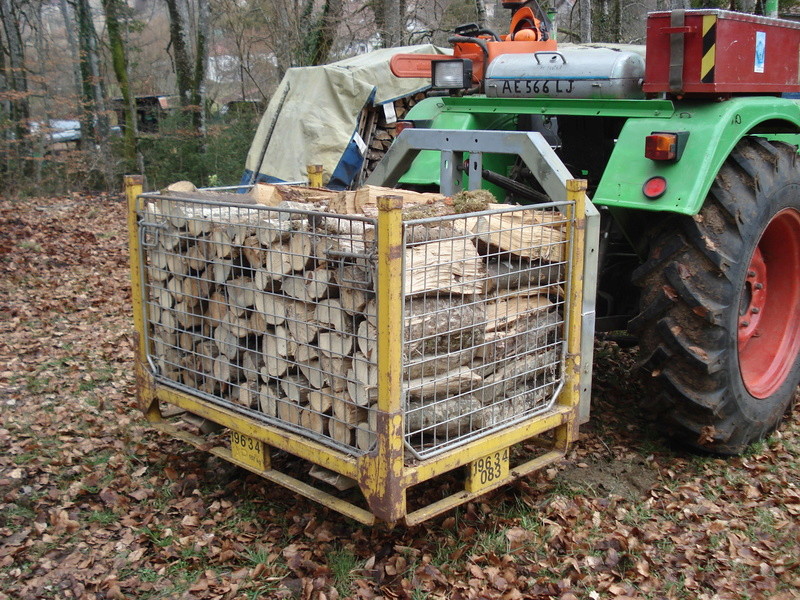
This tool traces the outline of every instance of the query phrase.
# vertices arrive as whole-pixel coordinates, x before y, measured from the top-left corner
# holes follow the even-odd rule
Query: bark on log
[[[469,394],[448,398],[436,403],[414,402],[409,402],[406,417],[406,431],[413,433],[421,433],[424,437],[431,436],[450,438],[462,435],[481,429],[484,425],[484,411],[481,402],[474,396]]]

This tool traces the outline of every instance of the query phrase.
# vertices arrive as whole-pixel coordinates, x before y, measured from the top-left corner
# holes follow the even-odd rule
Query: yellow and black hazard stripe
[[[716,41],[716,35],[717,15],[703,15],[702,20],[702,49],[701,72],[701,83],[714,83],[715,65]]]

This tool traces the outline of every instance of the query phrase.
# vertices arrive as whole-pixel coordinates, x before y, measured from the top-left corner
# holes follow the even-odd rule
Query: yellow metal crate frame
[[[377,232],[377,301],[381,309],[378,314],[378,368],[380,374],[378,389],[377,441],[371,452],[354,457],[297,434],[257,420],[156,382],[148,367],[145,329],[146,320],[137,211],[141,208],[142,176],[125,176],[128,213],[131,280],[136,344],[135,372],[139,407],[154,428],[198,447],[367,525],[379,523],[413,525],[447,511],[562,458],[577,435],[581,364],[581,337],[586,219],[586,180],[567,180],[567,235],[570,263],[566,309],[566,355],[563,387],[553,407],[548,411],[484,436],[415,464],[406,464],[404,457],[404,434],[402,405],[402,269],[403,251],[401,197],[388,195],[380,198]],[[504,476],[475,491],[462,490],[411,512],[407,512],[406,491],[413,486],[545,433],[552,433],[551,449],[522,464],[512,466]],[[172,405],[262,442],[267,448],[264,470],[235,459],[229,448],[222,446],[207,448],[206,438],[183,431],[167,420],[161,412],[161,402]],[[273,468],[269,459],[269,449],[278,449],[355,480],[368,505],[368,510]]]

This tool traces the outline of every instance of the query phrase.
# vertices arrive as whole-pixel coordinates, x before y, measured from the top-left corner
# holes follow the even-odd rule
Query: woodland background
[[[120,173],[143,169],[153,187],[184,178],[199,184],[238,182],[258,111],[249,106],[264,101],[287,68],[341,57],[376,46],[431,40],[442,43],[453,24],[485,18],[501,31],[507,15],[497,6],[480,16],[475,2],[348,3],[343,0],[142,0],[131,6],[115,0],[0,0],[0,467],[0,600],[344,599],[385,600],[800,600],[800,402],[771,436],[734,459],[694,455],[668,445],[647,420],[639,402],[644,392],[635,369],[635,351],[606,340],[596,341],[591,420],[564,461],[417,527],[367,528],[148,427],[136,409],[125,202],[121,195],[96,190],[119,189]],[[561,38],[643,42],[644,12],[670,2],[607,1],[588,4],[558,2]],[[113,99],[163,94],[179,100],[157,129],[119,128]],[[56,118],[81,122],[80,142],[55,143]],[[455,476],[419,490],[438,498],[456,485]]]
[[[67,190],[118,189],[122,172],[143,172],[152,188],[187,178],[199,185],[238,184],[258,116],[286,70],[296,66],[322,64],[378,48],[426,42],[444,44],[454,25],[475,22],[503,32],[510,16],[498,0],[167,0],[0,0],[0,189],[28,194],[60,193]],[[704,6],[764,13],[764,0],[550,0],[541,4],[555,17],[561,41],[644,42],[645,14],[651,10]],[[161,97],[157,124],[136,117],[136,97]],[[795,2],[780,2],[784,16],[792,11]]]

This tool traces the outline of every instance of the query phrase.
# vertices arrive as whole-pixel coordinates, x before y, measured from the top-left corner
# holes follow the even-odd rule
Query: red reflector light
[[[667,182],[665,178],[660,176],[654,176],[645,182],[642,189],[644,195],[649,199],[658,199],[667,191]]]
[[[414,128],[414,122],[407,120],[398,120],[395,125],[395,134],[398,135],[404,130]]]
[[[677,148],[678,136],[673,133],[655,133],[646,137],[645,144],[645,157],[652,160],[661,161],[675,160],[677,157]]]

